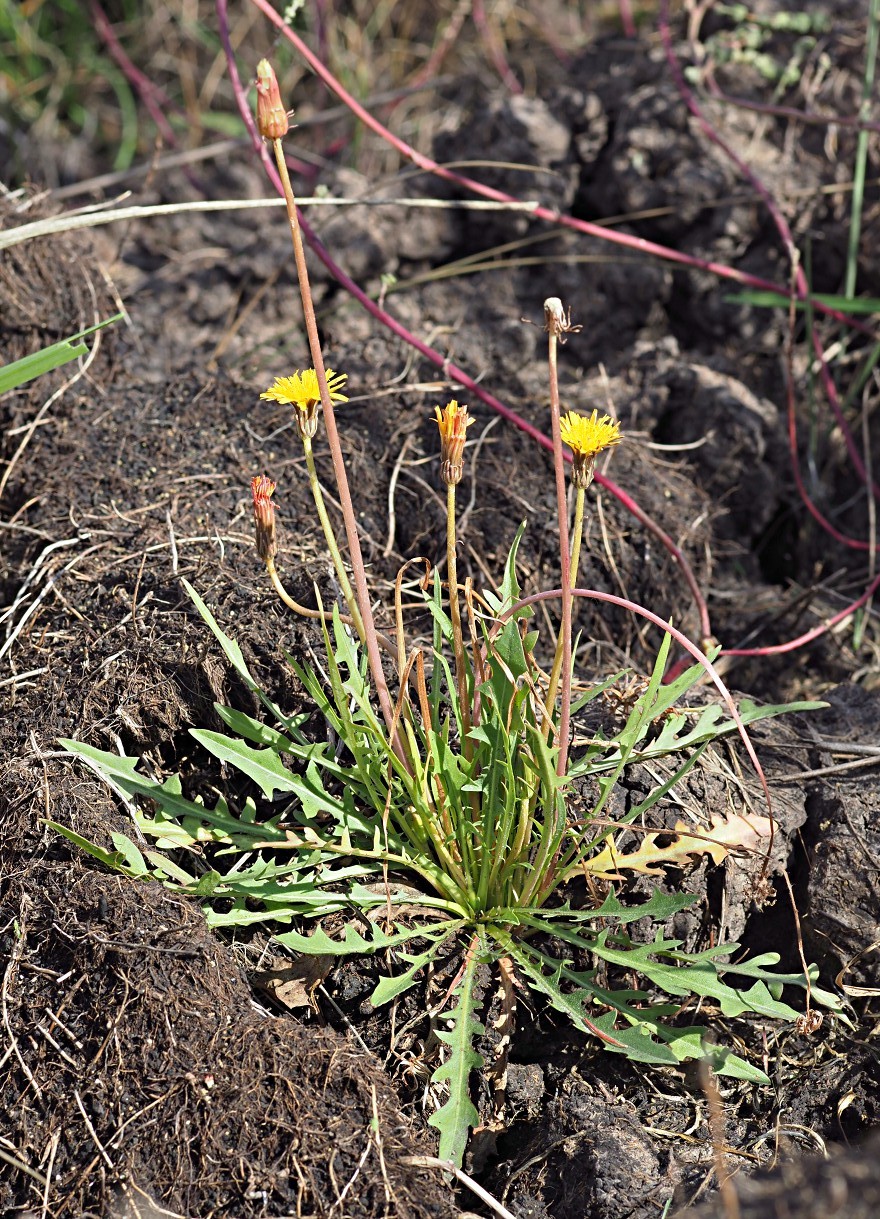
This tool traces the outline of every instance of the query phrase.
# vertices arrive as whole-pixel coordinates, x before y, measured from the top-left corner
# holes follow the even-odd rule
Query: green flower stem
[[[309,282],[308,271],[294,196],[280,138],[272,141],[275,158],[284,192],[301,293],[304,317],[312,360],[320,390],[326,430],[343,514],[371,675],[382,713],[396,752],[403,761],[406,753],[394,724],[392,700],[384,674],[370,600],[355,514],[330,393],[327,386],[325,369]]]
[[[558,745],[557,772],[560,776],[566,773],[568,760],[571,690],[571,631],[573,599],[571,593],[567,494],[565,468],[562,445],[557,362],[557,344],[561,321],[545,303],[545,315],[548,332],[548,363],[553,447],[560,545],[560,558],[562,601],[562,621],[560,630],[562,677],[561,702],[558,727]],[[552,699],[547,700],[552,712]]]
[[[302,439],[310,487],[315,505],[333,563],[353,624],[362,643],[365,643],[365,630],[355,594],[348,576],[326,508],[316,469],[311,439],[303,435]]]
[[[577,587],[579,563],[583,530],[585,498],[585,488],[576,488],[575,513],[572,532],[569,587],[573,590]],[[563,659],[562,636],[557,643],[547,697],[548,706],[552,708],[559,682]]]
[[[466,662],[459,601],[459,593],[457,577],[456,536],[456,484],[449,483],[447,487],[447,565],[450,616],[452,627],[457,688],[462,722],[463,748],[468,762],[472,757],[472,743],[468,737],[472,726],[469,699]]]
[[[584,518],[586,489],[579,487],[576,491],[575,512],[572,533],[572,540],[570,566],[570,586],[573,591],[577,587]]]
[[[470,764],[473,759],[473,743],[470,737],[472,722],[467,662],[464,645],[457,576],[456,485],[450,482],[447,486],[447,566],[450,618],[452,629],[457,695],[461,720],[462,748],[465,759]],[[472,872],[474,846],[473,835],[466,826],[459,825],[455,836],[461,854],[463,866],[468,873]],[[469,792],[469,802],[473,824],[478,826],[480,819],[480,799],[477,792]]]

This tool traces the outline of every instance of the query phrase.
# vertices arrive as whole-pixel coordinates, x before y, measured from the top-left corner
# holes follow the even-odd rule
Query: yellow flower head
[[[435,407],[435,415],[441,438],[441,475],[447,486],[457,484],[461,479],[463,471],[463,455],[466,439],[466,428],[475,421],[469,415],[467,406],[460,406],[456,400],[452,400],[443,408]]]
[[[303,437],[314,437],[317,427],[317,409],[321,401],[319,384],[315,370],[311,368],[285,377],[279,377],[269,389],[260,395],[261,399],[295,406],[297,410],[297,420]],[[339,392],[347,379],[347,374],[337,373],[328,368],[325,373],[331,402],[348,402],[348,398]]]
[[[589,417],[571,411],[561,419],[561,440],[572,449],[573,455],[572,479],[576,487],[584,489],[590,485],[593,477],[593,468],[597,455],[605,449],[617,445],[621,440],[619,424],[606,415],[600,419],[595,409]]]

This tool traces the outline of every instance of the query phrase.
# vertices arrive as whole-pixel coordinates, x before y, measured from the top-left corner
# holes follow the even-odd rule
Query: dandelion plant
[[[736,944],[720,943],[694,953],[663,932],[665,922],[696,900],[684,891],[631,897],[623,882],[628,871],[654,874],[704,851],[721,863],[730,848],[765,850],[773,822],[753,816],[647,834],[636,852],[619,849],[618,833],[643,821],[713,741],[761,718],[817,704],[763,707],[728,700],[687,714],[679,703],[707,670],[725,690],[705,656],[668,686],[663,684],[670,633],[619,728],[571,753],[571,717],[623,678],[597,674],[575,689],[572,655],[572,603],[589,592],[579,586],[583,526],[596,459],[622,442],[619,422],[595,411],[562,413],[555,368],[556,344],[578,330],[555,297],[544,304],[560,547],[560,619],[554,639],[541,640],[532,605],[548,591],[523,599],[517,576],[518,529],[496,587],[479,589],[457,572],[457,490],[472,416],[456,398],[437,408],[439,480],[446,492],[445,578],[434,568],[420,584],[419,643],[408,640],[400,574],[382,631],[377,628],[335,416],[348,377],[323,366],[293,196],[280,144],[288,122],[269,63],[258,68],[258,119],[284,180],[313,366],[278,377],[260,398],[292,407],[304,454],[308,483],[346,606],[302,606],[288,594],[276,562],[280,550],[271,476],[257,473],[252,484],[256,549],[274,589],[291,612],[317,621],[324,652],[321,664],[286,657],[328,733],[314,732],[314,715],[292,715],[259,688],[241,654],[194,587],[184,587],[232,666],[264,707],[263,718],[217,704],[226,732],[192,730],[196,741],[255,785],[238,808],[221,796],[213,807],[185,797],[178,775],[161,781],[139,774],[136,760],[67,740],[64,745],[135,802],[137,828],[159,849],[146,849],[117,833],[111,850],[55,827],[106,864],[132,877],[151,878],[201,899],[213,927],[267,924],[278,943],[295,952],[343,956],[381,954],[386,968],[371,998],[378,1005],[425,986],[427,1015],[442,1051],[431,1076],[443,1100],[429,1122],[440,1131],[440,1157],[461,1164],[470,1131],[482,1120],[471,1093],[474,1072],[484,1065],[482,1042],[487,983],[494,970],[501,981],[504,1032],[513,1033],[517,989],[524,986],[608,1049],[640,1062],[672,1067],[705,1057],[718,1073],[767,1084],[755,1047],[740,1054],[709,1042],[707,1026],[683,1018],[692,998],[717,1004],[728,1017],[749,1013],[793,1023],[800,1013],[780,997],[783,985],[807,990],[807,1002],[839,1009],[835,996],[818,989],[816,972],[778,973],[775,953],[741,961]],[[614,824],[603,813],[627,765],[677,756],[676,769]],[[332,456],[347,545],[337,535],[316,474],[313,445],[325,439]],[[458,961],[452,984],[431,993],[430,968],[442,959]],[[574,509],[571,519],[562,445],[571,448]],[[342,913],[342,935],[324,920]],[[629,930],[648,921],[653,938]],[[570,810],[577,789],[580,812]]]

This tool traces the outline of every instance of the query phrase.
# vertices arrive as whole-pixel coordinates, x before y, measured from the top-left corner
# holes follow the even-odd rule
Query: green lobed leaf
[[[393,948],[419,938],[434,937],[439,933],[437,927],[432,925],[401,928],[396,927],[392,932],[386,932],[373,923],[369,924],[369,938],[364,937],[352,923],[347,923],[341,940],[332,938],[319,926],[308,936],[295,932],[287,932],[275,937],[279,943],[302,953],[339,956],[370,955],[384,949]],[[460,929],[465,920],[450,920],[443,923],[442,933],[445,937]]]
[[[213,810],[181,796],[179,776],[172,776],[161,784],[137,774],[135,768],[139,759],[124,757],[67,739],[60,739],[59,743],[70,753],[82,759],[101,777],[130,796],[140,796],[155,801],[169,818],[179,819],[181,825],[175,828],[173,823],[138,815],[138,823],[145,832],[156,832],[189,845],[197,840],[197,827],[203,823],[213,828],[210,837],[237,841],[244,846],[268,840],[284,843],[287,836],[270,822],[258,825],[243,820],[231,814],[223,801]]]
[[[288,792],[297,792],[302,786],[300,779],[284,767],[277,752],[272,748],[256,749],[244,742],[210,730],[190,729],[190,735],[221,761],[230,764],[257,783],[265,797],[271,800],[277,791]]]
[[[418,973],[437,956],[443,945],[453,932],[446,929],[440,936],[436,936],[428,949],[416,955],[402,953],[398,954],[410,963],[409,967],[401,974],[385,977],[380,980],[370,997],[370,1002],[376,1007],[381,1006],[395,999],[408,990],[416,983]]]
[[[448,1055],[431,1077],[433,1083],[447,1083],[449,1088],[448,1100],[429,1118],[429,1124],[440,1131],[439,1159],[450,1161],[460,1167],[464,1157],[469,1131],[479,1121],[479,1115],[470,1098],[469,1085],[471,1071],[483,1065],[483,1058],[473,1047],[475,1040],[483,1034],[485,1027],[475,1018],[477,953],[469,952],[460,983],[453,993],[453,1006],[440,1018],[451,1021],[451,1031],[437,1030],[437,1036],[448,1049]]]

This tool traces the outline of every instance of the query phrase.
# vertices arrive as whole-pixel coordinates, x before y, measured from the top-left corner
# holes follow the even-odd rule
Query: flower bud
[[[271,497],[275,490],[276,483],[264,475],[257,475],[252,480],[252,491],[256,549],[263,562],[267,564],[271,562],[277,553],[276,521],[274,504]]]
[[[257,94],[257,123],[260,134],[266,139],[273,140],[283,137],[289,129],[288,115],[282,102],[277,79],[273,68],[267,59],[263,59],[258,63],[256,84]]]

